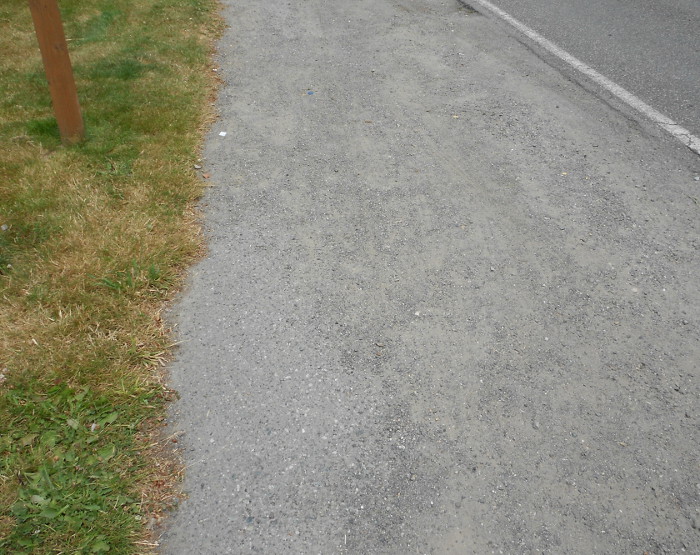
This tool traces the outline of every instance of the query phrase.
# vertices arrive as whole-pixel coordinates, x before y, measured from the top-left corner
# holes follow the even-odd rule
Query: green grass
[[[62,383],[36,393],[28,383],[24,388],[9,391],[4,398],[8,405],[10,431],[0,442],[0,447],[9,457],[6,464],[18,469],[18,498],[10,510],[16,526],[7,544],[15,549],[40,550],[49,536],[56,542],[58,534],[75,552],[128,552],[131,538],[119,532],[123,529],[133,529],[140,516],[134,469],[129,465],[133,462],[134,434],[153,393],[146,390],[141,391],[139,397],[126,397],[120,406],[115,405],[113,396],[99,394],[89,389],[75,390]]]
[[[162,368],[171,340],[159,314],[181,282],[183,271],[202,250],[193,207],[202,190],[193,170],[215,83],[209,66],[211,43],[221,28],[215,0],[60,0],[61,9],[87,132],[85,143],[65,149],[61,143],[26,0],[5,0],[0,7],[0,44],[4,67],[0,75],[0,553],[148,553],[155,545],[147,523],[159,518],[177,495],[173,481],[178,469],[158,433],[170,392],[163,384]]]

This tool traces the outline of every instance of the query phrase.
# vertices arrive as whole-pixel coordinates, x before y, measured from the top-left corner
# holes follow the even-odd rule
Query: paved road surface
[[[221,72],[227,83],[218,100],[221,117],[207,138],[205,168],[213,184],[204,200],[210,255],[192,271],[191,284],[172,317],[183,342],[172,370],[172,384],[182,395],[173,412],[187,464],[185,487],[190,496],[170,522],[164,554],[334,553],[700,553],[699,393],[700,265],[700,158],[653,126],[629,119],[546,64],[490,19],[469,13],[448,0],[263,1],[227,0],[225,14],[231,26],[220,44]]]
[[[700,0],[588,0],[584,2],[575,0],[491,0],[492,3],[626,89],[697,136],[700,136]]]

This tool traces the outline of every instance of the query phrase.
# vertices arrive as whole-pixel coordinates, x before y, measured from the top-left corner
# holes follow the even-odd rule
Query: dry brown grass
[[[216,84],[209,66],[212,42],[221,29],[214,0],[62,0],[61,4],[88,134],[85,144],[71,148],[61,147],[25,1],[11,0],[0,7],[0,45],[6,65],[0,80],[0,226],[0,321],[0,433],[5,438],[0,445],[0,548],[40,552],[100,549],[104,544],[119,552],[146,552],[153,546],[152,526],[176,496],[172,481],[179,475],[167,439],[158,438],[165,405],[172,394],[162,384],[162,363],[167,360],[171,338],[159,315],[181,283],[183,272],[202,250],[194,205],[203,187],[193,171],[204,125],[211,118],[210,103]],[[71,521],[72,503],[57,517],[48,509],[72,488],[95,486],[81,479],[82,464],[72,457],[94,457],[103,446],[116,446],[103,489],[118,497],[119,517],[104,525],[80,508]],[[119,419],[84,437],[62,445],[65,426],[79,421],[78,438],[87,432],[80,418],[114,409]],[[39,530],[30,546],[17,543],[28,530]],[[60,407],[55,417],[41,406]],[[50,480],[45,480],[31,477],[45,470]],[[106,492],[103,507],[115,506]],[[82,517],[93,524],[76,526]]]

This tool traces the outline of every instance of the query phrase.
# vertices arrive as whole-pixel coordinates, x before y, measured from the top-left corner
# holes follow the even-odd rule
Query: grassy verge
[[[167,357],[169,338],[158,315],[200,247],[192,209],[202,190],[193,168],[213,86],[208,50],[219,29],[215,0],[60,0],[60,5],[87,129],[86,143],[72,148],[61,147],[26,0],[4,0],[0,6],[0,46],[4,66],[0,76],[0,553],[146,553],[153,547],[148,527],[172,498],[172,462],[161,456],[162,441],[154,439],[170,394],[161,381],[160,365]]]

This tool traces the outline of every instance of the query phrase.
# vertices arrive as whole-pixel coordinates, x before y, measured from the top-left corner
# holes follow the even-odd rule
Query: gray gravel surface
[[[692,0],[490,0],[496,5],[634,94],[690,131],[696,136],[700,136],[700,1]]]
[[[181,342],[170,380],[181,396],[171,412],[187,466],[184,486],[189,496],[170,520],[163,543],[163,554],[284,553],[700,553],[700,504],[698,370],[700,355],[700,182],[700,159],[648,123],[632,120],[561,75],[489,19],[462,9],[455,0],[258,1],[224,1],[230,27],[218,48],[224,81],[218,104],[221,116],[207,139],[204,168],[213,182],[203,202],[210,253],[192,272],[189,287],[172,314]]]

